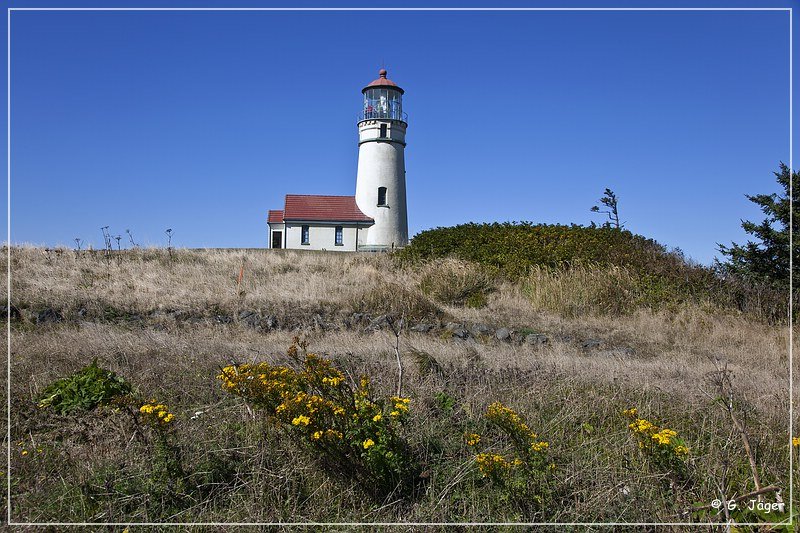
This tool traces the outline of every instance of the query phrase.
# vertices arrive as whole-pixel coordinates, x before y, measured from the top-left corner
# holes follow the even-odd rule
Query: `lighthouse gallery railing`
[[[359,114],[357,118],[359,122],[364,120],[379,119],[387,119],[403,121],[407,123],[407,113],[390,110],[385,111],[379,110],[365,110]]]

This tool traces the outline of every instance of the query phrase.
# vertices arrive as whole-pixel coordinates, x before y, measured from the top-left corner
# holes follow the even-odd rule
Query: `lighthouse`
[[[404,152],[406,144],[407,117],[402,108],[403,89],[387,78],[387,71],[381,68],[378,78],[362,89],[363,99],[363,110],[358,119],[359,146],[355,200],[359,209],[375,222],[359,238],[358,248],[366,250],[381,250],[405,246],[408,242],[408,230]]]
[[[269,210],[267,218],[269,249],[285,249],[337,251],[386,251],[408,245],[408,229],[404,156],[407,119],[402,107],[403,89],[387,78],[386,69],[380,69],[378,78],[362,89],[363,108],[358,117],[359,148],[355,196],[299,194],[286,194],[283,209]]]

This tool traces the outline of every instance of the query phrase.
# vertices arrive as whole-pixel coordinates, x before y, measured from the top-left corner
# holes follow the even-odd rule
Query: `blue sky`
[[[72,246],[75,236],[101,247],[101,225],[124,237],[127,228],[141,245],[165,245],[164,229],[174,229],[174,245],[190,247],[265,247],[267,209],[282,208],[284,194],[354,194],[357,157],[356,117],[361,105],[361,90],[385,64],[391,78],[406,90],[404,106],[409,118],[406,157],[410,232],[471,221],[529,220],[533,222],[586,224],[603,220],[589,211],[607,186],[617,193],[626,227],[708,264],[716,254],[716,242],[744,241],[740,219],[760,219],[760,211],[743,195],[777,191],[772,172],[789,159],[789,24],[787,11],[690,12],[96,12],[12,11],[12,74],[11,200],[12,242]]]

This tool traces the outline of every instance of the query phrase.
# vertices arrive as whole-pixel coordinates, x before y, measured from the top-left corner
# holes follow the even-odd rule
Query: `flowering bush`
[[[185,473],[183,467],[181,449],[170,429],[174,425],[175,417],[169,410],[166,404],[159,403],[155,398],[139,406],[137,423],[142,426],[151,430],[152,440],[149,441],[153,447],[150,458],[152,471],[150,492],[162,499],[175,500],[185,489]]]
[[[689,450],[684,441],[678,437],[676,431],[665,427],[660,427],[645,419],[639,417],[637,408],[633,407],[622,412],[630,421],[628,428],[637,443],[638,448],[654,462],[657,466],[678,472],[683,471],[685,461],[689,454]]]
[[[311,449],[327,469],[360,481],[365,489],[374,495],[376,488],[382,496],[402,485],[409,488],[417,468],[409,455],[407,443],[397,433],[409,414],[410,399],[401,397],[377,398],[372,394],[369,377],[362,377],[355,391],[347,382],[342,372],[335,367],[331,361],[313,353],[305,353],[305,345],[296,338],[288,353],[298,364],[298,368],[260,363],[225,366],[217,377],[225,391],[241,397],[279,422],[288,433]]]
[[[163,404],[157,403],[155,399],[141,406],[139,410],[142,422],[153,427],[164,427],[172,423],[174,417],[173,413],[169,413],[167,406]]]
[[[548,462],[548,442],[540,439],[530,428],[520,415],[500,402],[494,402],[488,408],[484,416],[489,423],[500,432],[500,437],[511,443],[511,450],[504,455],[499,453],[478,453],[475,457],[475,461],[482,476],[503,487],[508,490],[508,495],[512,500],[526,508],[541,505],[549,493],[548,478],[555,469],[555,465]],[[467,433],[464,438],[468,446],[475,448],[485,441],[479,433]]]

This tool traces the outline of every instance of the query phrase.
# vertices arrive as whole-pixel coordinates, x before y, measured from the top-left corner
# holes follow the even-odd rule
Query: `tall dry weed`
[[[440,260],[426,262],[421,268],[419,286],[422,291],[436,301],[447,305],[462,306],[477,308],[486,306],[486,295],[494,289],[494,277],[487,268],[476,263],[450,258]]]
[[[621,314],[630,312],[637,306],[637,280],[629,270],[618,266],[592,267],[582,265],[556,269],[536,265],[531,270],[522,283],[523,291],[529,298],[534,309],[553,312],[569,317],[577,317],[592,314]]]

